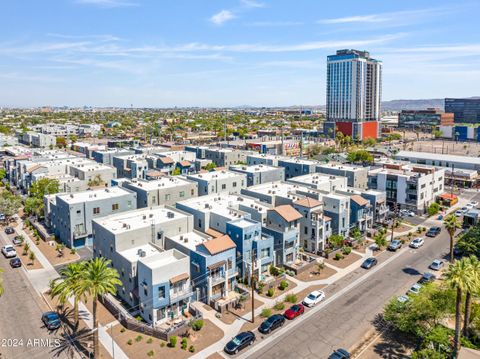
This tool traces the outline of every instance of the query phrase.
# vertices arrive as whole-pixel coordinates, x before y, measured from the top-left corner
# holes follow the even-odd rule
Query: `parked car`
[[[424,239],[420,237],[419,238],[415,238],[409,245],[409,247],[417,249],[424,245]]]
[[[400,214],[404,216],[413,217],[415,216],[415,213],[412,211],[404,209],[402,209],[401,211],[400,209]]]
[[[444,216],[442,215],[438,215],[437,220],[443,220]]]
[[[274,330],[278,328],[283,326],[285,322],[285,317],[280,314],[276,314],[269,317],[269,318],[262,322],[258,329],[260,333],[264,334],[268,334],[272,332]]]
[[[340,349],[336,349],[328,358],[329,359],[349,359],[350,357],[350,355],[348,351],[344,349],[338,348]]]
[[[54,330],[58,329],[61,325],[60,317],[59,317],[58,313],[51,311],[42,314],[42,320],[45,326],[50,330]]]
[[[299,316],[303,314],[305,309],[303,305],[301,304],[296,304],[292,306],[287,310],[285,311],[284,316],[286,319],[291,320],[292,320]]]
[[[453,252],[455,257],[462,257],[463,255],[463,251],[456,245],[455,244]]]
[[[322,291],[318,290],[310,293],[302,302],[303,305],[308,307],[312,307],[319,303],[320,302],[325,299],[325,293]]]
[[[2,250],[3,255],[7,258],[11,258],[16,257],[17,254],[15,248],[11,245],[5,245],[4,247],[3,245],[1,252]]]
[[[242,332],[238,334],[230,341],[225,345],[224,350],[227,354],[236,354],[241,350],[248,346],[253,344],[255,342],[256,338],[254,333],[250,331],[245,331],[247,332]]]
[[[469,208],[466,206],[465,206],[461,208],[461,211],[464,213],[468,212]]]
[[[436,237],[441,231],[441,227],[432,227],[427,231],[426,236],[429,237]]]
[[[391,251],[395,251],[401,248],[402,244],[400,240],[394,240],[392,241],[391,241],[387,248],[387,249]]]
[[[442,260],[436,259],[430,264],[429,268],[433,270],[438,271],[444,266],[444,262]]]
[[[377,259],[373,257],[369,257],[362,263],[361,267],[365,269],[369,269],[376,265],[378,263]]]
[[[437,279],[435,275],[433,273],[429,272],[425,272],[421,278],[418,282],[418,283],[422,284],[432,282]]]
[[[20,258],[16,257],[12,259],[11,259],[9,263],[12,268],[18,268],[22,266],[22,262],[21,262]]]
[[[478,206],[478,202],[476,201],[471,201],[470,203],[472,206],[472,208],[476,208]]]
[[[1,213],[0,214],[0,221],[4,221],[6,218],[5,214]]]
[[[10,227],[6,227],[5,229],[5,233],[8,235],[10,234],[14,234],[15,232],[14,228]]]
[[[468,208],[466,209],[469,210],[475,207],[474,206],[472,203],[467,203],[464,208]]]
[[[404,295],[400,295],[402,296],[397,297],[397,301],[400,303],[405,303],[409,301],[410,300],[408,296]]]
[[[420,291],[422,287],[422,285],[418,283],[414,284],[409,290],[408,293],[414,294],[418,294]]]
[[[23,244],[23,237],[19,236],[15,236],[12,241],[15,246],[19,246],[19,245]]]
[[[460,210],[456,210],[458,211],[455,211],[454,215],[457,217],[459,217],[463,216],[464,213]]]

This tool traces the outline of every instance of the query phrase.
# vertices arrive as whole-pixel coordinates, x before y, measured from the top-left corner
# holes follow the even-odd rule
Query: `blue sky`
[[[383,100],[401,99],[455,97],[479,95],[480,71],[480,31],[478,27],[479,1],[383,0],[162,0],[11,0],[2,2],[0,14],[0,106],[40,106],[44,105],[164,107],[168,106],[311,105],[325,104],[326,56],[342,48],[368,49],[372,56],[384,61]]]

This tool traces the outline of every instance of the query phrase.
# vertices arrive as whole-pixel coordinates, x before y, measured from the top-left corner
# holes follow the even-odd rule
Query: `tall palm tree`
[[[444,219],[444,224],[450,237],[450,256],[449,258],[451,263],[455,262],[454,261],[454,239],[455,233],[458,228],[461,228],[461,224],[455,215],[451,214]]]
[[[74,302],[74,321],[75,329],[78,329],[79,319],[79,314],[78,303],[82,296],[84,296],[84,292],[82,293],[79,285],[82,279],[83,270],[85,265],[83,261],[82,263],[70,263],[60,271],[60,277],[53,280],[50,284],[50,295],[52,299],[58,297],[60,303],[63,305],[67,302],[69,298],[73,296]]]
[[[471,280],[467,283],[469,285],[466,287],[465,310],[464,318],[463,335],[467,337],[470,322],[472,293],[478,292],[480,288],[480,262],[476,256],[471,256],[466,259],[470,268],[472,272],[472,276]]]
[[[0,298],[3,295],[4,291],[3,280],[3,276],[0,276]],[[3,273],[4,269],[3,271],[3,268],[0,268],[0,274]]]
[[[122,284],[119,278],[119,274],[115,269],[110,267],[111,261],[104,258],[95,258],[90,261],[86,262],[83,269],[83,273],[81,279],[78,284],[80,293],[86,293],[92,297],[93,302],[94,346],[94,357],[98,358],[99,348],[98,322],[97,315],[97,305],[100,298],[109,293],[114,295],[116,292],[116,286]]]
[[[456,357],[460,348],[462,300],[462,295],[470,287],[471,283],[474,279],[472,268],[467,259],[465,258],[461,260],[451,264],[450,265],[445,273],[446,283],[457,292],[456,297],[456,305],[455,328],[453,357]]]

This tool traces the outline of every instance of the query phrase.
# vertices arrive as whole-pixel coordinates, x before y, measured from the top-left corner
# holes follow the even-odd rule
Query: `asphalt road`
[[[299,324],[290,329],[286,325],[284,332],[264,341],[259,340],[257,344],[250,351],[242,353],[241,357],[269,359],[288,358],[328,358],[332,350],[340,347],[349,349],[359,343],[367,332],[372,329],[374,320],[377,314],[381,312],[384,305],[392,296],[403,294],[415,283],[428,268],[433,259],[440,258],[448,253],[449,241],[448,235],[444,229],[439,236],[433,239],[427,238],[424,246],[416,251],[404,246],[401,253],[382,253],[379,258],[379,266],[393,256],[389,263],[381,268],[374,270],[362,280],[365,271],[360,268],[333,285],[326,288],[327,299],[335,293],[342,292],[335,299],[327,303],[320,309],[307,318],[303,318]]]
[[[0,253],[0,267],[4,269],[3,275],[5,292],[0,299],[0,358],[4,359],[62,358],[68,357],[65,352],[58,352],[57,346],[62,347],[65,343],[59,332],[51,334],[43,325],[41,318],[42,313],[48,309],[47,305],[31,286],[23,268],[12,269],[9,264],[9,260]],[[1,229],[0,242],[2,246],[6,243],[12,244]],[[22,247],[17,247],[20,252]]]

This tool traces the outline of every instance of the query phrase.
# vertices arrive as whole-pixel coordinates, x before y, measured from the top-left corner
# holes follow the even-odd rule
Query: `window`
[[[170,194],[166,194],[165,197],[165,201],[169,201],[170,199]]]
[[[222,184],[222,190],[225,190],[226,188],[226,184]]]
[[[192,266],[193,266],[195,272],[198,273],[200,272],[200,268],[199,264],[195,263],[197,262],[192,262]]]
[[[198,227],[200,227],[201,229],[202,225],[202,220],[200,219],[198,219]]]
[[[159,287],[158,290],[158,298],[160,299],[164,299],[165,297],[165,287],[163,286],[161,287]]]
[[[233,187],[237,187],[237,182],[233,182]]]
[[[232,269],[232,264],[233,266],[232,262],[232,259],[230,258],[228,258],[227,265],[228,270]]]
[[[95,207],[94,209],[93,207],[93,214],[95,215],[96,214],[100,214],[100,208],[99,207]]]
[[[79,214],[81,213],[81,210],[77,210],[76,213]]]
[[[191,195],[194,196],[194,189],[191,189]]]
[[[179,195],[180,198],[185,197],[185,191],[181,191],[180,190]]]
[[[113,205],[112,203],[112,211],[115,211],[119,209],[119,205],[118,203],[114,203]]]

